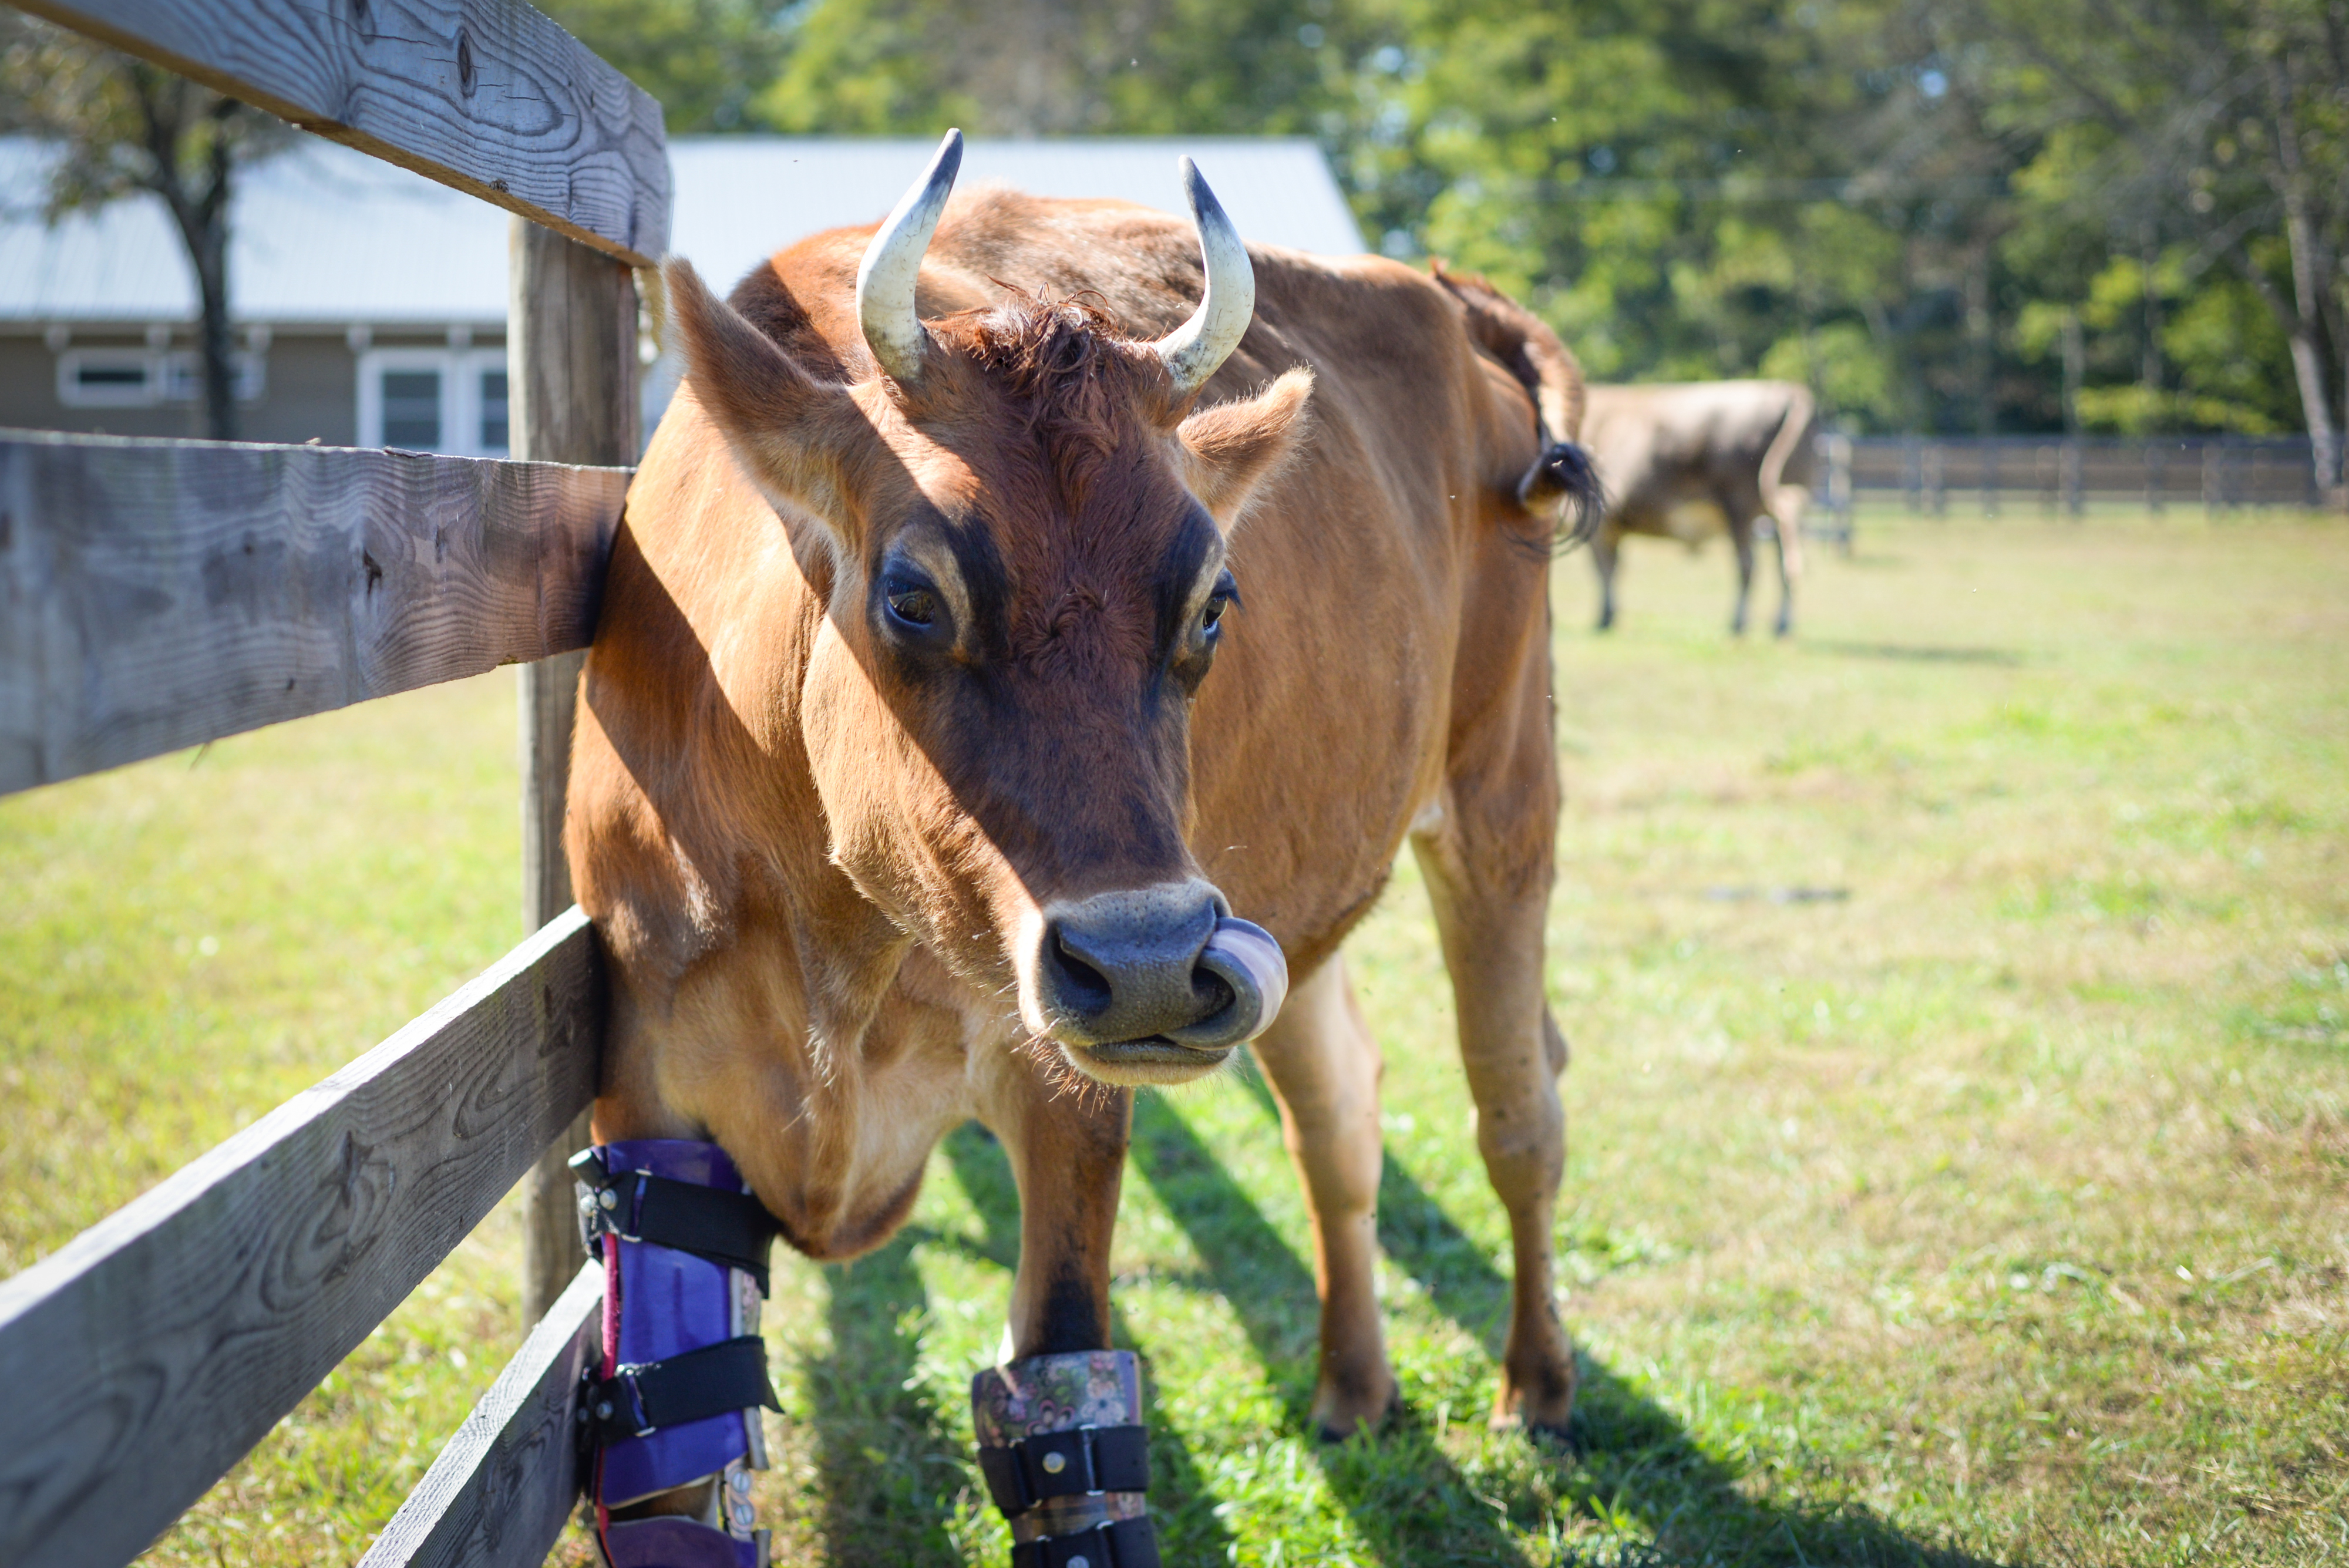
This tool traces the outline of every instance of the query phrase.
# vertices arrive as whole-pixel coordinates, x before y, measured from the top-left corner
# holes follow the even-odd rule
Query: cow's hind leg
[[[1511,1315],[1493,1421],[1561,1436],[1572,1408],[1577,1383],[1572,1351],[1554,1299],[1553,1217],[1564,1164],[1564,1117],[1556,1079],[1566,1064],[1566,1044],[1548,1014],[1543,993],[1545,932],[1557,805],[1553,762],[1527,754],[1504,776],[1454,783],[1441,826],[1413,839],[1427,880],[1456,1002],[1464,1064],[1476,1108],[1478,1149],[1511,1225],[1515,1270]],[[1548,745],[1547,724],[1526,724],[1523,745]]]
[[[1778,488],[1772,506],[1781,596],[1775,632],[1782,638],[1789,634],[1793,628],[1795,590],[1803,572],[1802,529],[1809,493],[1800,486],[1788,485]]]
[[[1729,511],[1729,531],[1733,549],[1737,579],[1736,595],[1731,626],[1732,635],[1743,637],[1747,628],[1754,566],[1754,545],[1755,519],[1751,512]]]
[[[1374,1285],[1377,1247],[1375,1207],[1383,1156],[1377,1112],[1381,1058],[1348,983],[1342,958],[1334,955],[1291,993],[1274,1024],[1255,1046],[1279,1106],[1285,1140],[1305,1188],[1309,1210],[1320,1310],[1319,1368],[1311,1415],[1324,1437],[1341,1438],[1383,1416],[1395,1400],[1397,1384],[1386,1358]]]
[[[1619,560],[1620,535],[1612,527],[1603,524],[1591,542],[1591,557],[1599,584],[1600,604],[1595,628],[1601,631],[1611,629],[1616,618],[1615,581]]]

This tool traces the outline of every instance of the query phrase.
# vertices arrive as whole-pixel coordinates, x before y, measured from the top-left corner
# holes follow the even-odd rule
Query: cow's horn
[[[904,383],[918,379],[928,337],[916,313],[915,297],[919,267],[958,172],[964,138],[958,130],[947,130],[923,176],[905,193],[877,232],[862,259],[857,275],[856,298],[862,331],[871,351],[885,373]]]
[[[1253,270],[1243,242],[1191,159],[1185,155],[1180,163],[1184,185],[1199,236],[1206,280],[1205,295],[1198,308],[1186,322],[1154,345],[1180,394],[1186,396],[1206,383],[1237,347],[1252,321],[1255,296]]]

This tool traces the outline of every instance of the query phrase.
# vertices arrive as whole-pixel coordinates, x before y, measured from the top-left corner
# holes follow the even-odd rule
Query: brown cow
[[[1592,556],[1602,593],[1598,628],[1610,628],[1616,615],[1614,580],[1621,537],[1632,534],[1682,539],[1692,546],[1710,533],[1725,529],[1733,542],[1739,581],[1732,630],[1741,636],[1746,628],[1757,524],[1767,517],[1775,541],[1781,595],[1775,631],[1784,637],[1792,628],[1794,587],[1801,573],[1800,530],[1810,493],[1815,404],[1809,390],[1793,382],[1743,380],[1724,382],[1590,387],[1581,437],[1608,491],[1606,515],[1593,542]]]
[[[566,839],[576,885],[615,961],[597,1138],[714,1137],[803,1253],[843,1259],[880,1244],[906,1217],[934,1145],[969,1116],[1000,1136],[1024,1210],[1007,1354],[1018,1358],[1107,1346],[1110,1249],[1134,1085],[1183,1082],[1222,1066],[1278,1000],[1207,963],[1218,917],[1245,914],[1277,937],[1296,990],[1256,1044],[1309,1198],[1323,1331],[1314,1417],[1331,1434],[1379,1418],[1396,1397],[1372,1292],[1380,1064],[1338,953],[1409,838],[1433,889],[1484,1158],[1513,1226],[1517,1281],[1495,1418],[1556,1429],[1568,1417],[1576,1374],[1552,1296],[1552,1213],[1562,1165],[1561,1040],[1543,1002],[1544,932],[1559,793],[1552,735],[1546,565],[1574,453],[1537,441],[1537,402],[1558,436],[1574,432],[1579,377],[1547,329],[1475,282],[1241,244],[1187,163],[1197,230],[1123,201],[1043,201],[993,188],[946,201],[957,139],[884,227],[819,234],[773,257],[721,302],[679,261],[666,275],[689,369],[633,485],[583,687]]]

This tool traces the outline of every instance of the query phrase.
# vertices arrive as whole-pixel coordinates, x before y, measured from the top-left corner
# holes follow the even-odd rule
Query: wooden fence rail
[[[0,432],[0,793],[63,779],[290,719],[585,646],[592,637],[605,559],[623,505],[629,470],[487,461],[394,452]]]
[[[299,127],[427,175],[638,266],[657,264],[667,246],[671,196],[661,109],[654,99],[522,0],[16,0],[24,8],[265,109]]]
[[[523,0],[16,0],[23,8],[517,213],[509,346],[517,460],[496,463],[416,453],[125,441],[0,431],[0,794],[508,663],[523,663],[524,926],[537,932],[477,981],[356,1062],[0,1287],[0,1376],[20,1417],[0,1434],[0,1564],[119,1565],[137,1554],[364,1338],[527,1171],[525,1313],[537,1325],[368,1554],[368,1564],[531,1564],[543,1560],[580,1490],[571,1426],[580,1372],[600,1345],[600,1278],[580,1269],[561,1155],[585,1136],[604,1004],[593,935],[571,898],[559,846],[574,695],[637,442],[636,268],[666,254],[671,194],[659,106]]]
[[[582,1267],[362,1560],[359,1568],[532,1568],[543,1562],[560,1533],[580,1486],[573,1409],[582,1374],[601,1357],[601,1266]]]
[[[584,915],[574,908],[384,1044],[214,1149],[0,1287],[0,1382],[16,1416],[0,1438],[0,1563],[113,1568],[135,1556],[341,1361],[487,1214],[593,1096],[604,998],[595,945]],[[526,1497],[519,1527],[552,1509],[558,1529],[568,1489]]]

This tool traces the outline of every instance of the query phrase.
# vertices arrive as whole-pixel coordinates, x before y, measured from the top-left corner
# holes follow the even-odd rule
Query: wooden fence
[[[2198,505],[2212,514],[2252,507],[2316,508],[2322,503],[2307,439],[2199,436],[2136,439],[2034,437],[1856,437],[1821,436],[1821,467],[1834,493],[1839,476],[1846,512],[1851,500],[1896,495],[1912,513],[1940,516],[1964,510],[1988,516],[2026,509],[2079,516],[2092,502],[2125,503],[2155,512]]]
[[[670,193],[660,109],[644,92],[518,0],[19,0],[27,10],[514,212],[509,355],[516,460],[0,431],[0,791],[18,790],[509,663],[523,665],[524,941],[482,975],[384,1043],[0,1286],[0,1378],[16,1415],[0,1438],[0,1564],[109,1568],[139,1554],[348,1354],[522,1179],[530,1184],[524,1311],[536,1326],[365,1558],[367,1565],[540,1563],[579,1495],[572,1402],[599,1345],[601,1278],[582,1264],[564,1167],[594,1091],[604,996],[595,937],[572,900],[559,844],[573,701],[608,549],[637,449],[636,268],[665,252]]]

